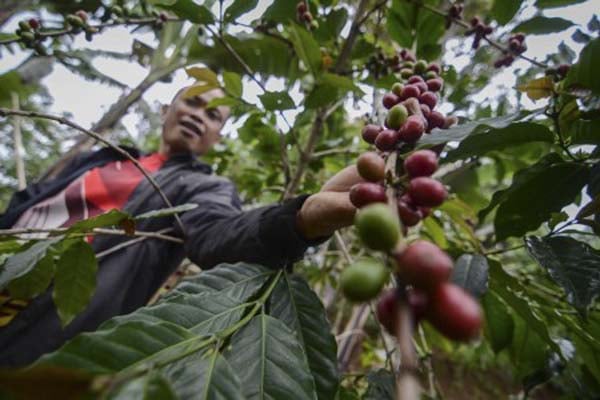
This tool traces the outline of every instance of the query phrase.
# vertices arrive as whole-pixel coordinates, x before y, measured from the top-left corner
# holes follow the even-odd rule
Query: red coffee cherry
[[[377,135],[384,129],[380,126],[372,124],[367,124],[363,129],[361,134],[363,139],[364,140],[368,143],[372,144],[376,141]]]
[[[88,19],[88,14],[83,10],[79,10],[74,14],[77,16],[83,21],[86,22]]]
[[[446,120],[445,116],[441,113],[437,111],[432,111],[428,117],[427,117],[429,125],[429,127],[431,130],[435,128],[440,128],[444,127],[445,121]]]
[[[405,123],[402,127],[399,132],[399,136],[400,140],[407,142],[415,142],[421,137],[425,130],[425,126],[423,117],[416,115],[412,115],[407,118]]]
[[[375,141],[375,145],[379,150],[384,151],[389,151],[394,149],[396,145],[400,138],[399,132],[395,130],[385,129],[379,133]]]
[[[431,113],[431,109],[425,104],[420,104],[420,108],[422,113],[425,118],[429,118],[429,116]]]
[[[417,225],[420,221],[422,219],[422,215],[420,211],[412,202],[409,196],[405,195],[398,199],[397,207],[398,213],[403,225],[407,227],[411,227]]]
[[[428,217],[431,213],[431,208],[427,207],[418,207],[418,208],[422,215],[422,219],[424,219]]]
[[[425,92],[419,96],[419,102],[426,104],[433,110],[435,107],[437,103],[438,99],[436,94],[432,92]]]
[[[441,71],[439,64],[435,63],[430,63],[427,68],[427,71],[432,71],[439,75]]]
[[[566,76],[568,72],[570,69],[570,65],[566,64],[562,64],[558,66],[557,70],[558,74],[562,77]]]
[[[432,150],[419,150],[414,152],[405,159],[404,164],[404,168],[408,175],[412,178],[424,176],[430,176],[438,169],[438,157]]]
[[[311,15],[310,11],[306,11],[302,16],[302,18],[305,22],[310,23],[312,22],[313,18],[312,13]]]
[[[39,20],[35,18],[32,18],[28,20],[29,26],[34,30],[38,29],[40,26],[40,24]]]
[[[428,88],[427,84],[424,82],[417,82],[413,84],[419,89],[419,90],[421,94],[427,92]]]
[[[357,208],[361,208],[369,204],[376,203],[387,203],[387,197],[385,193],[385,188],[381,185],[369,182],[362,182],[352,186],[349,193],[351,203]]]
[[[356,163],[358,172],[361,177],[368,181],[373,182],[378,182],[384,180],[385,170],[385,161],[377,153],[373,152],[366,152],[359,156]]]
[[[457,341],[469,341],[475,338],[479,335],[482,324],[482,314],[481,309],[477,301],[462,289],[454,284],[448,283],[444,283],[436,288],[428,297],[427,318],[438,331],[450,339]]]
[[[430,79],[426,81],[426,83],[428,90],[432,92],[436,92],[440,90],[443,86],[443,80],[440,78],[433,78],[435,79]]]
[[[302,15],[303,14],[307,11],[307,7],[304,1],[302,1],[297,4],[297,11],[298,15]]]
[[[410,84],[406,85],[402,91],[401,100],[404,100],[413,97],[418,98],[420,94],[420,91],[418,87],[414,85]]]
[[[395,334],[395,327],[397,318],[399,298],[398,300],[397,289],[389,289],[384,292],[378,301],[376,311],[377,318],[389,334]],[[407,298],[407,302],[411,310],[415,324],[425,317],[428,303],[427,295],[423,292],[417,289],[409,289],[406,294]]]
[[[408,193],[417,206],[436,207],[443,203],[447,196],[447,192],[444,186],[438,181],[428,177],[418,177],[411,180],[409,186]]]
[[[391,109],[392,107],[400,102],[400,98],[393,93],[387,93],[382,97],[382,102],[383,106],[387,109]]]
[[[414,84],[418,82],[424,82],[424,81],[422,77],[418,75],[414,75],[408,79],[408,84]]]
[[[395,254],[398,273],[406,283],[410,284],[417,288],[429,291],[433,290],[442,283],[448,280],[452,271],[453,265],[452,259],[443,251],[433,243],[422,240],[419,240],[409,245],[404,251],[399,254]]]

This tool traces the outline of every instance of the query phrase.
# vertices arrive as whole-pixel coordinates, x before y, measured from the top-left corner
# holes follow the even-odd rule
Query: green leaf
[[[233,21],[242,15],[252,10],[257,6],[258,0],[235,0],[225,11],[223,17],[225,23]]]
[[[416,143],[421,146],[431,146],[448,142],[453,141],[461,142],[473,134],[483,134],[495,129],[505,128],[515,121],[519,121],[529,116],[529,112],[520,112],[494,118],[486,118],[475,121],[469,122],[444,130],[433,130],[430,135],[425,135]],[[537,109],[534,114],[543,111]]]
[[[492,14],[498,23],[503,25],[508,23],[513,18],[520,8],[523,0],[495,0],[492,9]]]
[[[53,299],[63,327],[67,325],[76,315],[85,309],[91,298],[96,286],[96,281],[97,261],[94,251],[90,245],[83,240],[78,240],[69,246],[61,255],[56,264],[56,268],[53,293]]]
[[[234,334],[230,351],[226,352],[226,357],[234,370],[238,372],[242,382],[243,393],[248,400],[261,399],[276,399],[301,400],[316,399],[315,385],[305,358],[302,347],[295,336],[284,323],[272,317],[263,314],[253,318],[244,328]]]
[[[296,18],[296,3],[292,1],[282,0],[275,0],[267,9],[263,15],[262,18],[283,23],[286,23]]]
[[[578,120],[569,125],[569,129],[568,134],[571,139],[570,144],[575,145],[587,144],[600,145],[600,119],[588,120],[590,121],[582,120]]]
[[[141,400],[152,400],[156,399],[167,400],[179,400],[173,389],[167,379],[158,372],[155,371],[147,375],[128,381],[116,390],[116,392],[111,394],[109,398],[111,400],[127,400],[135,398]]]
[[[479,254],[462,254],[456,262],[450,279],[452,282],[464,289],[476,298],[481,298],[486,292],[488,288],[488,266],[487,259],[483,256]]]
[[[550,219],[553,213],[559,212],[564,207],[573,202],[575,197],[580,194],[588,179],[589,170],[586,166],[578,163],[560,162],[540,170],[540,163],[536,164],[521,174],[515,176],[511,187],[505,191],[506,196],[500,205],[496,213],[494,224],[497,240],[501,241],[510,236],[521,236],[528,232],[537,228],[544,222]]]
[[[311,373],[314,379],[318,398],[322,400],[334,398],[338,387],[339,381],[337,366],[337,346],[323,306],[319,298],[310,288],[304,279],[297,275],[290,275],[285,273],[283,278],[276,287],[270,299],[270,315],[284,322],[286,326],[293,330],[304,350]]]
[[[224,84],[226,92],[233,97],[237,98],[241,98],[243,93],[243,88],[242,79],[240,75],[234,72],[224,71],[222,75],[223,75]]]
[[[155,210],[143,213],[134,217],[135,220],[139,220],[143,219],[164,217],[189,211],[198,207],[198,204],[192,203],[184,204],[172,207]]]
[[[481,303],[485,313],[485,324],[484,329],[486,338],[488,339],[495,353],[498,353],[509,346],[513,340],[514,323],[513,319],[503,301],[492,291],[488,291],[481,300]]]
[[[55,272],[55,263],[52,255],[48,255],[39,261],[35,267],[26,274],[10,282],[8,288],[10,294],[13,298],[20,299],[30,299],[42,293],[47,289],[51,282]]]
[[[70,226],[66,233],[88,232],[94,229],[94,228],[111,226],[119,224],[125,220],[131,218],[130,214],[114,209],[105,213],[85,220],[79,221]]]
[[[543,238],[531,236],[526,239],[527,249],[531,255],[540,265],[546,269],[554,281],[565,290],[568,302],[574,306],[582,316],[586,315],[588,308],[600,293],[600,252],[587,244],[565,236],[559,236]]]
[[[200,82],[204,82],[207,84],[215,86],[220,86],[220,81],[219,83],[218,77],[215,72],[213,72],[210,68],[193,67],[185,69],[188,76],[195,79]]]
[[[260,99],[265,109],[272,111],[275,110],[283,110],[292,109],[296,107],[293,100],[285,90],[280,92],[266,92],[258,96]]]
[[[511,356],[516,366],[516,374],[521,380],[545,368],[550,355],[548,347],[536,332],[524,321],[519,318],[515,318],[515,326],[512,345],[510,349]]]
[[[554,134],[545,126],[540,124],[529,122],[517,122],[502,128],[496,129],[491,128],[479,133],[474,133],[464,139],[457,148],[448,152],[447,161],[453,161],[478,155],[482,155],[495,150],[501,150],[509,147],[532,142],[539,142],[554,143]]]
[[[587,1],[585,0],[537,0],[535,4],[535,6],[542,9],[551,8],[555,8],[567,6],[581,3]]]
[[[319,83],[330,86],[345,93],[350,91],[354,92],[359,95],[365,94],[355,83],[354,80],[347,77],[331,73],[323,73],[319,79]]]
[[[384,369],[380,369],[376,371],[371,371],[367,376],[368,387],[365,395],[364,400],[392,400],[396,399],[395,390],[395,376],[391,371]]]
[[[412,48],[415,38],[415,27],[418,13],[418,9],[416,6],[400,0],[393,0],[391,6],[388,10],[386,21],[386,30],[392,39],[398,43],[400,47],[407,48]]]
[[[290,39],[292,42],[296,53],[307,69],[315,76],[317,76],[320,70],[321,64],[321,56],[319,44],[315,40],[311,34],[305,29],[296,24],[291,24],[289,31]]]
[[[0,290],[3,290],[9,282],[16,278],[23,276],[33,269],[37,265],[39,261],[46,257],[49,251],[53,246],[61,241],[64,238],[61,236],[39,241],[35,243],[24,251],[15,254],[6,260],[4,264],[0,268]]]
[[[565,87],[579,87],[589,89],[596,95],[600,95],[600,83],[597,77],[596,67],[600,64],[600,38],[596,38],[588,43],[583,49],[580,55],[579,61],[571,67],[564,82]]]
[[[565,19],[557,17],[549,17],[537,16],[521,23],[514,28],[512,32],[522,32],[526,34],[531,34],[536,35],[554,33],[563,31],[574,25],[574,23]]]
[[[214,22],[214,18],[211,12],[204,6],[196,4],[193,0],[149,0],[149,3],[153,4],[160,8],[168,10],[174,13],[181,18],[197,24],[209,24]]]
[[[562,356],[561,349],[557,344],[550,336],[547,324],[540,318],[534,309],[530,304],[532,300],[522,295],[527,292],[524,287],[513,277],[506,272],[498,261],[488,258],[488,262],[490,269],[490,290],[497,294],[519,317],[523,319],[532,330],[547,344],[558,354]]]
[[[324,22],[322,22],[317,30],[312,33],[317,37],[319,41],[335,40],[339,38],[342,30],[348,19],[348,12],[346,8],[341,7],[331,10],[326,16]]]
[[[334,102],[340,97],[340,93],[337,87],[335,86],[324,84],[317,84],[305,99],[304,107],[311,109],[315,109]]]

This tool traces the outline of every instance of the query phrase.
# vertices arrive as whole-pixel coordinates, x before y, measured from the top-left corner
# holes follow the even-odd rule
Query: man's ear
[[[161,118],[164,120],[166,116],[166,114],[169,108],[169,105],[161,105],[161,109],[160,110],[161,114]]]

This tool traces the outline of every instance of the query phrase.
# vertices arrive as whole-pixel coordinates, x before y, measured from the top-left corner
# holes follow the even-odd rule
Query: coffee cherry
[[[375,145],[379,150],[384,151],[389,151],[394,149],[400,138],[400,135],[398,131],[390,129],[385,129],[378,134],[375,141]]]
[[[414,87],[415,85],[419,90],[421,94],[428,91],[428,87],[426,83],[421,81],[422,82],[418,82],[414,83]]]
[[[470,20],[470,25],[473,27],[477,26],[481,22],[479,18],[479,17],[476,16],[474,17]]]
[[[32,28],[29,22],[27,21],[19,21],[18,25],[20,30],[23,32],[27,32],[31,30]]]
[[[479,334],[482,323],[482,314],[480,306],[471,296],[458,286],[450,283],[444,283],[436,288],[428,297],[427,318],[438,331],[450,339],[458,341],[468,341],[476,338]]]
[[[356,165],[359,175],[366,180],[372,182],[379,182],[383,180],[385,175],[385,161],[377,153],[373,152],[367,152],[362,154],[358,157]]]
[[[394,106],[400,102],[400,98],[393,93],[387,93],[383,96],[382,100],[382,104],[386,109],[390,109]]]
[[[426,72],[427,68],[427,63],[423,60],[419,60],[415,65],[414,69],[415,73],[420,74],[422,74]]]
[[[389,270],[381,263],[372,259],[365,259],[357,261],[344,269],[340,275],[340,287],[345,296],[352,301],[360,302],[367,301],[375,297],[381,290],[386,283],[389,277]]]
[[[404,86],[402,83],[398,82],[397,82],[395,83],[394,83],[391,89],[392,93],[397,96],[400,97]]]
[[[298,16],[299,15],[303,15],[307,10],[307,7],[304,1],[302,1],[298,3],[297,4],[296,8]]]
[[[302,19],[306,22],[310,24],[312,22],[313,18],[312,13],[311,15],[310,11],[306,11],[302,16]]]
[[[431,213],[431,208],[427,207],[418,207],[419,211],[421,212],[422,218],[423,219],[427,218]]]
[[[74,14],[77,16],[84,22],[86,22],[88,19],[88,14],[83,10],[79,10]]]
[[[431,109],[425,104],[421,104],[419,105],[422,113],[425,118],[429,118],[429,116],[431,113]]]
[[[121,7],[117,5],[113,5],[110,9],[111,13],[117,15],[115,16],[119,17],[124,15],[124,11]]]
[[[25,44],[31,46],[35,40],[35,36],[32,32],[26,31],[20,33],[20,35],[23,40]]]
[[[397,271],[404,281],[418,288],[429,291],[433,290],[442,283],[448,280],[452,271],[453,265],[452,259],[443,251],[433,243],[422,240],[418,240],[408,246],[405,250],[400,253],[395,255],[397,267]]]
[[[79,28],[83,27],[85,24],[83,20],[78,16],[71,14],[70,14],[66,16],[66,20],[72,27]]]
[[[378,184],[369,182],[362,182],[352,186],[349,193],[349,197],[352,204],[357,208],[361,208],[369,204],[376,203],[386,203],[387,199],[384,186]]]
[[[432,92],[436,92],[440,90],[443,86],[443,80],[439,78],[433,78],[435,79],[430,79],[426,81],[426,83],[428,90]]]
[[[403,125],[408,117],[408,112],[405,106],[401,104],[395,104],[390,110],[387,116],[386,121],[386,125],[388,128],[397,130]]]
[[[364,140],[368,143],[372,144],[375,143],[375,139],[377,138],[377,135],[384,129],[380,126],[372,124],[369,124],[364,127],[363,127],[361,135],[363,139]]]
[[[415,75],[408,79],[408,84],[413,84],[419,82],[424,82],[423,78],[421,76]]]
[[[562,77],[565,77],[570,69],[570,65],[566,64],[561,64],[557,69],[558,74]]]
[[[414,62],[410,61],[404,61],[402,65],[402,68],[406,68],[411,70],[412,71],[414,67]]]
[[[454,116],[449,116],[445,118],[443,129],[447,129],[453,126],[454,125],[458,124],[458,118]]]
[[[400,232],[400,227],[398,221],[387,206],[383,204],[376,203],[367,206],[361,209],[355,216],[355,224],[359,238],[361,239],[366,246],[374,250],[389,251],[394,248],[399,238]]]
[[[427,117],[429,125],[429,129],[439,128],[443,128],[446,120],[444,115],[437,111],[432,111],[428,117]]]
[[[397,203],[398,214],[403,225],[407,227],[411,227],[416,225],[422,220],[422,216],[418,208],[413,205],[411,200],[409,196],[405,195],[398,199],[398,205]]]
[[[418,98],[420,94],[420,91],[418,87],[414,85],[410,84],[409,85],[405,85],[402,91],[400,98],[403,100],[413,97],[417,97]]]
[[[413,69],[407,68],[402,68],[400,71],[400,75],[403,79],[407,79],[411,77],[413,74]]]
[[[405,123],[402,127],[399,132],[399,136],[400,140],[407,142],[415,142],[421,137],[425,130],[424,120],[421,116],[417,115],[412,115],[407,118]]]
[[[433,110],[435,107],[437,103],[438,99],[436,94],[432,92],[425,92],[419,96],[419,102],[422,103],[426,104]]]
[[[428,177],[418,177],[411,180],[409,186],[408,193],[417,206],[436,207],[443,203],[447,196],[447,192],[443,185],[438,181]]]
[[[441,71],[439,64],[435,63],[430,63],[427,68],[427,71],[431,71],[437,73],[435,74],[439,75]]]
[[[425,80],[435,79],[439,77],[436,73],[432,71],[427,71],[424,76]]]
[[[432,150],[417,150],[407,157],[404,162],[404,168],[410,178],[425,176],[430,176],[438,169],[438,157]]]
[[[396,289],[389,289],[382,294],[377,304],[376,311],[377,318],[389,334],[395,334],[396,325],[398,310],[398,305],[399,301]],[[426,314],[428,301],[425,293],[417,289],[409,289],[406,293],[406,300],[411,310],[415,326]]]
[[[310,26],[310,30],[315,30],[319,28],[319,24],[317,20],[312,20],[310,23],[309,28]]]
[[[37,30],[41,25],[39,20],[35,18],[32,18],[28,20],[28,23],[33,30]]]
[[[521,43],[523,43],[525,39],[525,35],[522,33],[517,33],[511,36],[511,38],[513,38],[517,40]]]

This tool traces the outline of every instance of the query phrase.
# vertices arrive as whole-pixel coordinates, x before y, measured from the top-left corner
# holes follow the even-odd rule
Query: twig
[[[359,25],[360,25],[364,24],[371,14],[378,10],[387,4],[388,0],[383,0],[377,3],[376,3],[374,7],[366,13],[364,17],[359,21]]]
[[[420,0],[404,0],[415,5],[423,8],[433,13],[445,18],[453,23],[465,28],[470,29],[471,27],[468,23],[460,19],[454,18],[448,14],[430,5],[422,3]],[[544,69],[549,67],[545,64],[528,57],[521,54],[515,54],[508,49],[508,48],[489,38],[486,35],[481,38],[488,43],[493,47],[499,50],[503,53],[508,53],[512,54],[517,57],[521,58],[533,64],[534,65]]]
[[[24,154],[24,150],[22,141],[21,128],[21,122],[19,117],[15,115],[14,122],[14,128],[13,132],[14,140],[15,162],[16,166],[16,172],[18,183],[18,189],[21,190],[25,189],[27,185],[23,158]],[[11,92],[12,101],[12,105],[14,109],[20,109],[19,99],[19,95],[15,92]]]
[[[125,248],[150,238],[147,236],[141,236],[134,239],[124,242],[118,244],[108,249],[103,251],[96,254],[96,258],[99,259],[103,257],[113,253],[123,248]],[[153,233],[159,234],[163,234],[172,231],[172,228],[165,228]]]
[[[525,247],[525,245],[523,244],[504,249],[500,249],[496,250],[488,251],[484,253],[483,254],[487,256],[489,255],[500,254],[508,252],[519,249]]]
[[[164,202],[170,209],[174,206],[172,204],[158,184],[138,161],[126,151],[105,139],[95,132],[88,130],[73,122],[63,117],[31,111],[12,110],[4,108],[0,108],[0,117],[4,117],[12,115],[17,115],[32,118],[41,118],[55,121],[61,124],[67,125],[88,135],[100,142],[108,146],[132,162],[136,168],[140,171],[159,194]],[[176,213],[174,216],[184,236],[185,236],[185,228],[181,220]]]
[[[179,238],[165,235],[158,232],[135,231],[131,233],[127,233],[125,230],[101,228],[94,228],[90,231],[84,232],[75,232],[80,233],[86,236],[91,235],[110,235],[129,236],[153,238],[169,241],[182,244],[185,241]],[[69,228],[13,228],[11,229],[4,229],[0,230],[0,237],[5,236],[16,236],[40,233],[46,233],[59,235],[67,232]]]

